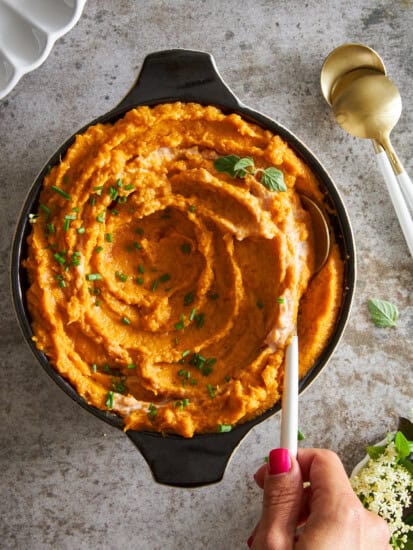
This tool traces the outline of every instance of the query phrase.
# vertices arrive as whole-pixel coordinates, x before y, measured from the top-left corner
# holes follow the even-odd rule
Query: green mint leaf
[[[253,159],[249,157],[244,157],[246,158],[242,158],[237,162],[236,163],[233,168],[234,171],[236,176],[244,179],[248,172],[247,168],[251,168],[250,172],[254,172],[254,163]]]
[[[239,156],[235,155],[228,155],[215,159],[214,164],[215,169],[219,172],[223,172],[228,174],[232,177],[236,177],[236,174],[234,168],[237,163],[241,160]]]
[[[399,456],[402,459],[409,457],[411,451],[409,442],[402,432],[398,431],[395,436],[394,443]]]
[[[409,471],[412,476],[413,476],[413,462],[406,458],[404,458],[399,461],[400,464]]]
[[[286,185],[284,181],[284,176],[282,171],[274,167],[270,167],[264,170],[263,170],[260,182],[264,186],[271,191],[285,192],[287,189]]]
[[[374,460],[378,458],[385,452],[386,446],[370,446],[366,448],[366,451],[369,457]]]
[[[384,300],[378,299],[370,299],[368,302],[368,309],[370,313],[373,323],[378,327],[383,328],[392,327],[396,326],[396,322],[399,317],[399,313],[397,307],[389,302]]]

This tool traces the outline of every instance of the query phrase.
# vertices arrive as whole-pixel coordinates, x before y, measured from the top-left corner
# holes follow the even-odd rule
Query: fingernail
[[[253,543],[254,537],[251,535],[247,541],[247,544],[250,549]]]
[[[291,461],[289,453],[287,449],[279,448],[271,451],[269,455],[269,472],[271,475],[275,475],[289,472],[291,468]]]

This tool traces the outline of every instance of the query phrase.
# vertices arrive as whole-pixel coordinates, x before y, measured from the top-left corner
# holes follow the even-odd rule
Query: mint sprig
[[[377,299],[369,299],[368,304],[368,309],[370,313],[372,321],[377,327],[382,328],[392,327],[396,326],[396,322],[399,317],[399,313],[397,307],[393,304],[385,300]]]
[[[219,172],[228,174],[233,178],[239,177],[237,178],[244,179],[248,173],[254,176],[261,175],[259,180],[261,184],[271,191],[285,192],[287,187],[284,181],[284,175],[282,171],[274,167],[269,167],[265,169],[256,169],[253,159],[249,157],[244,157],[242,158],[237,155],[228,155],[215,159],[214,164],[215,169]]]

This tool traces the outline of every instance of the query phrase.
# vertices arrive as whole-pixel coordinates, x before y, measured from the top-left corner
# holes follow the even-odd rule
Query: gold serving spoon
[[[336,120],[342,128],[354,136],[373,140],[377,160],[384,178],[409,250],[413,257],[413,220],[407,205],[413,210],[413,185],[396,154],[390,142],[390,134],[399,119],[402,108],[400,95],[396,86],[385,74],[384,66],[380,67],[379,57],[369,65],[355,67],[356,62],[352,61],[350,71],[342,73],[343,65],[342,58],[348,55],[346,44],[331,52],[324,63],[321,73],[321,86],[323,94],[327,101],[332,107]],[[373,50],[369,49],[371,58],[374,60]],[[335,63],[339,68],[334,72]]]
[[[296,331],[286,351],[282,401],[281,422],[280,447],[288,449],[291,455],[296,456],[298,444],[298,405],[299,383],[299,359],[298,338]],[[309,213],[313,229],[315,253],[313,274],[317,273],[323,266],[327,260],[330,250],[330,235],[328,222],[320,206],[314,201],[305,195],[299,195],[303,206]]]

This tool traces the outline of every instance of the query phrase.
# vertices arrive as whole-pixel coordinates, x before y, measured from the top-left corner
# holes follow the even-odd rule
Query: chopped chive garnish
[[[132,363],[133,364],[128,364],[127,367],[129,369],[135,369],[136,367],[136,365]]]
[[[196,209],[195,205],[190,205],[189,210],[191,213],[194,213]]]
[[[101,274],[97,273],[91,273],[93,274],[88,274],[86,275],[86,279],[89,281],[101,280],[102,278]]]
[[[192,385],[197,385],[198,383],[198,381],[196,379],[192,378],[191,378],[189,382],[191,386]]]
[[[123,185],[122,179],[120,178],[118,178],[116,182],[116,186],[119,188],[121,188]]]
[[[206,384],[206,387],[210,397],[213,398],[215,398],[215,394],[216,388],[214,387],[210,384]]]
[[[92,364],[91,368],[93,373],[96,373],[97,371],[97,364]]]
[[[66,259],[61,255],[63,254],[55,253],[53,256],[53,257],[59,264],[64,265],[66,263]]]
[[[190,354],[190,350],[188,349],[184,351],[183,351],[181,355],[183,359],[184,358],[189,354]]]
[[[118,196],[117,200],[118,204],[123,204],[127,202],[128,197],[124,195],[122,196]]]
[[[189,321],[193,322],[192,321],[194,320],[196,312],[196,309],[197,308],[193,307],[189,315]]]
[[[43,204],[40,204],[40,208],[46,213],[46,220],[48,220],[51,212],[50,209],[50,208]]]
[[[77,214],[72,214],[74,215],[65,215],[64,218],[65,220],[69,220],[71,221],[75,220],[77,216],[75,215]]]
[[[205,321],[205,315],[204,313],[200,313],[196,315],[195,314],[195,319],[197,328],[201,328],[204,325]]]
[[[95,196],[91,196],[89,200],[90,205],[93,206],[96,204],[96,198]]]
[[[94,305],[97,307],[100,307],[101,303],[101,302],[100,300],[96,300]]]
[[[154,292],[157,288],[159,284],[159,279],[155,279],[152,284],[151,290]]]
[[[59,194],[66,199],[66,200],[71,201],[71,196],[65,192],[65,191],[54,185],[52,185],[51,188],[53,190]]]
[[[77,233],[79,234],[83,234],[85,233],[85,229],[84,227],[80,227],[77,229]]]
[[[133,184],[130,184],[126,185],[124,189],[128,191],[130,190],[134,190],[135,188]]]
[[[68,230],[70,225],[70,221],[69,219],[65,219],[64,222],[63,227],[63,229],[66,233]]]
[[[144,230],[142,228],[138,227],[139,228],[136,228],[135,232],[140,235],[143,235],[144,234]]]
[[[66,284],[64,280],[63,279],[58,282],[58,286],[61,288],[65,288],[66,286]]]
[[[166,274],[161,275],[159,279],[162,283],[166,282],[171,279],[171,275],[168,273],[164,273]]]
[[[98,186],[93,187],[93,191],[95,191],[97,195],[101,196],[102,191],[104,186],[102,185]]]
[[[98,246],[95,248],[95,252],[98,253],[100,253],[103,249],[103,247],[102,246]]]
[[[176,330],[182,330],[185,326],[185,315],[183,314],[181,314],[180,321],[177,323],[175,325]]]
[[[117,216],[119,213],[119,211],[115,209],[111,209],[113,210],[110,210],[110,213],[113,215]]]
[[[179,338],[177,337],[175,337],[174,341],[175,345],[178,345],[179,343]]]
[[[184,398],[182,402],[184,407],[188,406],[189,404],[189,400],[188,398]]]
[[[129,277],[125,274],[118,271],[116,271],[115,274],[116,278],[121,281],[124,282],[126,282],[128,278]]]
[[[190,292],[184,296],[184,305],[186,306],[192,304],[195,298],[195,294],[194,292]]]
[[[144,266],[141,264],[139,264],[138,269],[138,271],[142,274],[146,273],[145,272]]]
[[[137,284],[142,285],[144,281],[143,277],[138,277],[135,279]]]
[[[191,247],[189,243],[184,243],[181,247],[182,252],[186,254],[190,254],[191,252]]]
[[[285,299],[281,297],[277,298],[277,303],[282,304],[286,303],[285,302]]]
[[[55,228],[53,223],[47,223],[47,226],[46,226],[49,233],[50,234],[54,234],[55,232]]]
[[[217,431],[218,433],[222,433],[229,432],[232,430],[232,426],[231,425],[223,424],[218,424]]]
[[[135,241],[133,244],[133,247],[138,250],[141,250],[142,249],[142,245],[139,243]]]
[[[106,212],[105,211],[101,213],[96,217],[96,221],[100,223],[104,223],[105,221],[106,216]]]
[[[107,408],[112,409],[113,407],[114,396],[114,392],[112,391],[108,391],[106,399],[106,403],[105,404]]]
[[[116,200],[116,199],[118,195],[118,190],[111,186],[108,191],[108,193],[110,196],[112,200]]]
[[[107,242],[113,243],[112,242],[112,234],[110,233],[106,233],[105,237]]]
[[[263,302],[259,300],[256,302],[256,306],[260,309],[262,309],[264,306]]]
[[[131,323],[131,321],[126,317],[122,317],[121,322],[122,320],[122,323],[126,325],[130,325]]]
[[[148,411],[148,416],[150,419],[154,419],[156,417],[158,410],[156,406],[151,403],[149,406]]]
[[[80,212],[80,208],[78,207],[74,207],[73,206],[72,211],[78,213]]]

